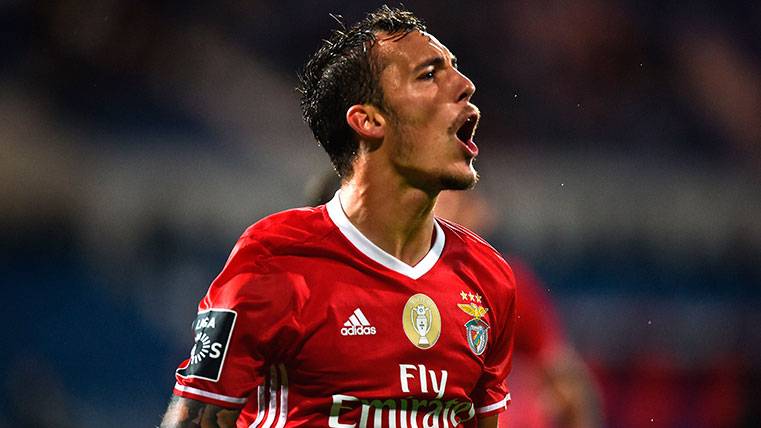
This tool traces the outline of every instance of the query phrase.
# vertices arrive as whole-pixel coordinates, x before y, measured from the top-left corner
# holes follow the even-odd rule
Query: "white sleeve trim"
[[[505,398],[500,401],[496,403],[478,408],[476,411],[479,414],[488,412],[502,408],[506,407],[506,403],[511,400],[510,394],[508,393],[505,397]]]
[[[243,404],[247,402],[247,398],[237,398],[209,392],[176,383],[174,388],[181,392],[185,392],[204,397],[235,404]]]

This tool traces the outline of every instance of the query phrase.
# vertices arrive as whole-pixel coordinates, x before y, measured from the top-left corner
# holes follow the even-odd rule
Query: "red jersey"
[[[515,288],[512,270],[495,250],[466,228],[436,218],[434,243],[428,254],[415,266],[407,265],[373,244],[353,226],[343,211],[338,194],[328,204],[314,208],[295,209],[267,217],[249,228],[238,241],[224,268],[199,305],[198,317],[193,325],[195,341],[190,357],[177,370],[174,394],[228,408],[241,408],[237,427],[328,426],[342,428],[364,427],[437,428],[476,425],[477,419],[504,411],[510,398],[505,379],[510,369],[515,320]]]

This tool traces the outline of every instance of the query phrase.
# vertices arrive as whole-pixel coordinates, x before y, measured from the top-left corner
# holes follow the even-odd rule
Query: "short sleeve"
[[[173,394],[228,408],[242,408],[252,394],[256,394],[258,387],[265,384],[268,375],[278,363],[287,357],[299,335],[297,317],[299,306],[296,290],[304,283],[302,277],[273,269],[268,256],[256,242],[244,237],[237,244],[220,275],[213,281],[205,297],[200,302],[197,315],[192,325],[192,345],[189,356],[177,369]]]
[[[515,287],[505,289],[503,312],[500,317],[498,313],[494,322],[499,325],[491,327],[494,335],[492,345],[487,351],[482,374],[472,396],[477,416],[481,418],[497,414],[505,410],[510,400],[510,395],[507,383],[507,377],[511,369],[513,342],[514,344],[516,314]]]

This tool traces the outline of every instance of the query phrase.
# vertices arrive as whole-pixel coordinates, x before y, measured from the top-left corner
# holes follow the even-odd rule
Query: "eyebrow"
[[[415,67],[414,67],[413,71],[415,72],[420,71],[430,66],[439,67],[443,66],[446,62],[445,58],[439,55],[428,59],[423,62]],[[453,67],[457,69],[457,59],[455,55],[451,55],[451,62]]]

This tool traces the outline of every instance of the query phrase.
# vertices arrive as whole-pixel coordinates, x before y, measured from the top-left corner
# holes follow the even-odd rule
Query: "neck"
[[[437,194],[432,195],[420,190],[405,185],[396,177],[377,174],[370,176],[356,175],[342,186],[341,197],[342,206],[348,218],[366,237],[383,250],[410,266],[416,265],[430,250],[433,238],[433,210],[436,200]]]

